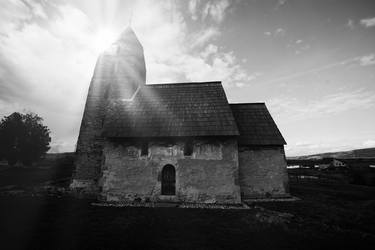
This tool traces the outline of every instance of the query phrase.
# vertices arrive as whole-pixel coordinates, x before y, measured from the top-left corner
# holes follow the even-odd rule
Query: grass
[[[12,167],[10,167],[4,164],[0,165],[0,189],[8,186],[12,186],[20,188],[25,188],[30,187],[44,183],[44,182],[53,181],[65,180],[70,178],[72,174],[73,170],[73,155],[69,154],[60,158],[54,159],[46,159],[31,167],[25,167],[21,165]]]
[[[313,180],[292,182],[290,186],[292,195],[299,197],[301,201],[291,202],[269,202],[250,204],[253,209],[245,210],[192,209],[123,207],[123,208],[91,206],[92,200],[77,199],[67,196],[58,197],[54,196],[12,196],[0,195],[0,235],[1,249],[320,249],[324,248],[337,249],[372,249],[375,242],[375,188],[345,184],[320,182]],[[25,188],[29,185],[37,185],[49,179],[56,180],[67,177],[72,170],[67,167],[62,171],[57,166],[50,169],[8,169],[0,171],[0,187],[13,184]]]

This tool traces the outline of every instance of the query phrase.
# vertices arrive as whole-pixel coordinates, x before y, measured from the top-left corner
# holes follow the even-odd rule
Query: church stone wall
[[[241,192],[242,198],[262,198],[281,197],[288,196],[288,183],[287,166],[283,146],[267,147],[251,147],[239,146],[239,180],[241,188]]]
[[[191,156],[184,156],[184,147],[185,143],[181,141],[170,142],[161,140],[149,141],[149,146],[148,155],[141,156],[141,148],[140,144],[134,143],[106,141],[104,148],[104,155],[102,169],[103,174],[101,182],[101,198],[106,201],[174,201],[191,202],[214,203],[239,203],[241,199],[238,178],[238,154],[237,143],[235,139],[213,140],[196,139],[193,143],[193,152]],[[176,171],[176,196],[167,196],[161,195],[161,172],[163,167],[168,164],[173,165]]]
[[[106,102],[105,95],[107,83],[104,79],[93,77],[88,93],[84,112],[81,125],[80,132],[77,144],[75,166],[75,170],[71,184],[71,188],[78,191],[82,190],[86,192],[97,192],[97,181],[100,175],[100,169],[102,156],[103,140],[102,135],[101,137]]]

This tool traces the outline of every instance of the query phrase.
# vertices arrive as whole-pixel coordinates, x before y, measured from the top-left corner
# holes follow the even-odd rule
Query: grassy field
[[[251,209],[244,210],[197,209],[114,207],[101,207],[91,205],[91,200],[76,199],[68,196],[41,196],[28,192],[18,195],[0,192],[0,235],[1,249],[323,249],[373,249],[375,242],[375,188],[371,187],[313,181],[313,180],[291,183],[291,194],[302,199],[294,202],[267,202],[250,204]],[[49,179],[61,180],[66,178],[71,170],[44,169],[20,169],[4,169],[0,171],[0,188],[9,189],[9,184],[14,183],[12,188],[25,190]],[[24,178],[31,178],[27,182]]]

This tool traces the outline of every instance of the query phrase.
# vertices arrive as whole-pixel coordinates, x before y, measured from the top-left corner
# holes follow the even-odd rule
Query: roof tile
[[[202,83],[164,84],[146,85],[138,92],[133,101],[117,101],[111,104],[107,110],[103,134],[108,137],[128,137],[177,136],[214,136],[221,135],[234,136],[239,134],[238,129],[230,108],[223,88],[220,82]]]
[[[238,141],[240,145],[282,145],[286,144],[284,139],[271,116],[265,104],[263,103],[246,103],[242,104],[229,104],[233,112],[240,134]]]

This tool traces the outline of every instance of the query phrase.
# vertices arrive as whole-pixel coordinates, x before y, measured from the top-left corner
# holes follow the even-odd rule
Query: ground
[[[58,189],[37,189],[38,185],[51,187],[51,180],[62,180],[56,183],[63,189],[72,170],[65,166],[63,170],[55,168],[45,169],[13,168],[0,168],[0,233],[1,249],[138,249],[281,249],[319,249],[323,248],[338,249],[372,249],[375,242],[375,187],[371,187],[310,180],[292,182],[290,188],[292,195],[299,197],[300,201],[288,202],[275,202],[249,203],[250,209],[245,210],[211,209],[150,208],[128,207],[103,207],[91,205],[93,200],[79,199],[68,196]]]

